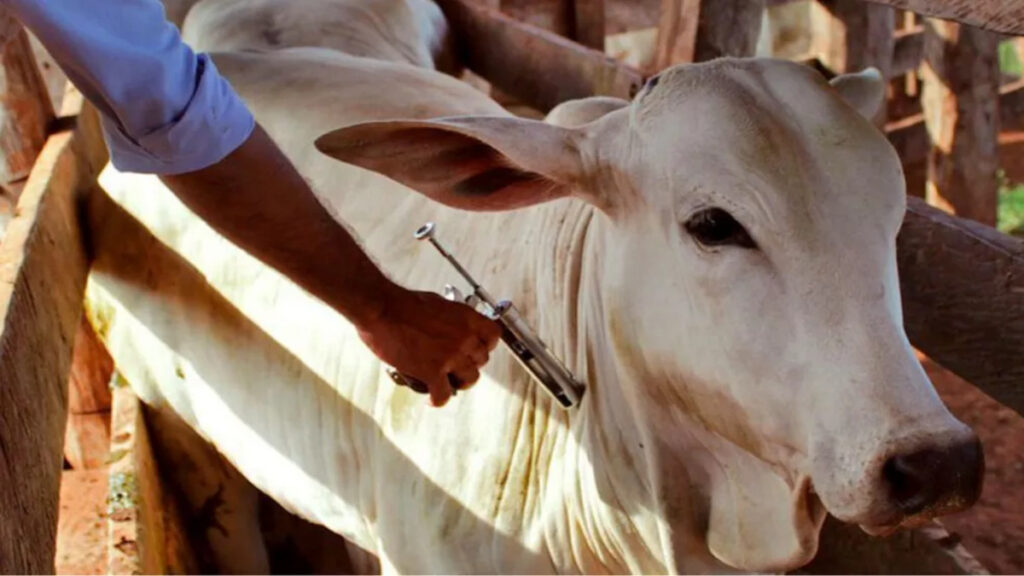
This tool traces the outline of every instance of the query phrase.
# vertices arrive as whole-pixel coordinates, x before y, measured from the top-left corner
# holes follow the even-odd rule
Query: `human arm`
[[[451,393],[448,372],[468,384],[473,382],[498,338],[498,327],[465,306],[448,302],[436,295],[409,291],[390,282],[375,266],[345,229],[323,209],[301,176],[255,122],[247,108],[206,55],[195,55],[165,18],[158,0],[119,0],[115,2],[86,2],[82,0],[0,0],[0,7],[5,7],[34,32],[80,90],[99,109],[113,164],[123,171],[157,173],[189,207],[227,238],[281,272],[352,320],[370,349],[396,369],[428,384],[433,403],[442,405]]]
[[[428,386],[432,403],[440,407],[451,395],[448,373],[469,385],[476,381],[501,333],[497,325],[462,304],[447,301],[436,294],[406,290],[390,281],[371,261],[348,232],[331,217],[314,196],[303,179],[258,125],[249,140],[221,161],[203,170],[161,178],[189,207],[224,236],[289,277],[351,320],[372,352],[399,371],[422,381]]]

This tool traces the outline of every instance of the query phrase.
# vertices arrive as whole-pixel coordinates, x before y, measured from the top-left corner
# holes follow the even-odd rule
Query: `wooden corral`
[[[168,492],[161,487],[138,401],[126,387],[105,388],[114,368],[93,335],[82,327],[82,298],[96,230],[89,230],[84,205],[101,194],[95,179],[106,158],[95,113],[73,94],[55,119],[27,48],[27,38],[22,32],[3,48],[0,104],[6,113],[0,131],[2,185],[20,190],[17,209],[0,246],[0,520],[0,573],[53,572],[61,469],[65,457],[76,470],[109,465],[110,573],[196,570]],[[923,98],[919,115],[888,123],[885,129],[907,165],[928,161],[929,198],[973,222],[912,198],[898,243],[906,328],[914,345],[1020,415],[1024,413],[1024,366],[1015,357],[1024,347],[1024,244],[992,229],[994,183],[989,181],[999,120],[1024,112],[1024,85],[1003,85],[992,63],[996,34],[1024,34],[1024,0],[826,0],[816,7],[815,66],[833,74],[872,64],[893,80],[922,68]],[[453,26],[463,64],[505,93],[542,112],[565,100],[594,95],[632,97],[654,70],[637,70],[604,55],[604,9],[602,0],[558,1],[562,35],[503,15],[498,1],[439,0]],[[761,22],[763,0],[662,0],[655,68],[716,57],[754,55]],[[933,526],[880,542],[830,523],[823,536],[822,555],[807,572],[912,572],[977,573],[982,570],[952,539]],[[926,18],[896,32],[897,19],[881,5],[911,10]],[[985,65],[964,67],[966,59]]]

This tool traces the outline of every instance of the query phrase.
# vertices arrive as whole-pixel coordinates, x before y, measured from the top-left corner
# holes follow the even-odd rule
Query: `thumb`
[[[452,395],[451,385],[448,381],[446,375],[430,379],[427,383],[429,389],[431,405],[435,407],[441,407],[445,405]]]

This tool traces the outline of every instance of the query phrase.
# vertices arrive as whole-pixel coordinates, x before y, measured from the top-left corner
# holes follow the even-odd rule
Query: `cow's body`
[[[471,215],[433,202],[390,179],[329,158],[314,149],[314,141],[327,131],[373,120],[430,118],[467,115],[509,117],[496,103],[463,83],[427,69],[309,48],[270,53],[240,52],[215,54],[215,61],[332,212],[354,229],[367,249],[400,284],[433,291],[457,278],[449,265],[410,236],[425,221],[434,221],[445,243],[495,296],[511,298],[570,369],[589,385],[582,408],[562,412],[504,352],[495,354],[479,384],[443,409],[429,409],[426,398],[393,384],[344,318],[217,236],[183,208],[155,178],[107,172],[102,182],[114,197],[207,279],[152,251],[141,268],[132,247],[110,248],[100,257],[89,288],[90,312],[125,375],[148,404],[171,409],[210,442],[253,484],[299,515],[325,526],[378,557],[385,572],[545,572],[730,571],[729,566],[772,570],[800,565],[813,555],[824,510],[809,488],[810,472],[790,470],[758,433],[755,420],[724,391],[706,397],[694,386],[692,405],[648,372],[646,347],[659,348],[637,332],[643,320],[615,307],[624,294],[659,300],[650,283],[609,285],[602,273],[632,265],[610,241],[621,227],[589,202],[569,197],[522,210]],[[914,388],[926,407],[906,421],[914,434],[958,433],[930,390]],[[794,65],[749,62],[710,70],[710,74],[790,75],[796,90],[816,84]],[[614,102],[602,102],[598,113],[562,114],[560,123],[575,126],[609,111],[624,123],[627,113]],[[870,244],[880,231],[855,222],[850,241]],[[898,418],[878,423],[864,413],[871,435],[901,425]],[[879,337],[909,356],[906,342],[880,328]],[[674,408],[673,416],[644,415],[648,404]],[[878,154],[880,174],[893,167],[887,152]]]
[[[429,409],[426,398],[393,384],[342,317],[220,239],[176,204],[172,194],[151,177],[108,174],[102,183],[166,243],[180,252],[249,318],[298,358],[291,360],[266,337],[253,342],[235,327],[230,334],[203,327],[218,320],[214,307],[174,306],[156,295],[136,294],[141,300],[125,305],[137,315],[159,314],[169,333],[159,339],[180,343],[188,386],[183,386],[176,371],[149,370],[153,358],[168,355],[137,335],[138,326],[125,325],[124,340],[116,338],[116,322],[108,335],[121,369],[147,403],[168,403],[218,448],[259,488],[304,517],[322,524],[381,556],[383,564],[404,572],[512,572],[664,570],[654,554],[628,562],[620,554],[643,549],[624,511],[614,511],[615,501],[591,511],[573,506],[611,488],[576,484],[575,478],[613,480],[625,497],[640,481],[619,454],[600,455],[601,414],[575,418],[570,429],[566,415],[504,354],[496,354],[479,385],[442,410]],[[424,221],[433,220],[446,243],[493,293],[511,297],[576,373],[589,380],[573,319],[588,303],[579,296],[597,288],[590,279],[576,277],[593,209],[577,200],[564,200],[527,212],[467,215],[430,201],[376,175],[332,161],[312,148],[324,125],[338,127],[373,118],[411,117],[408,101],[421,102],[417,114],[424,118],[470,113],[507,114],[488,98],[454,79],[404,67],[359,61],[339,77],[309,63],[317,57],[302,49],[293,56],[283,53],[271,58],[242,55],[218,56],[216,62],[329,206],[356,231],[366,247],[399,283],[433,291],[457,278],[446,263],[411,237]],[[288,454],[283,461],[268,460],[267,449],[309,444],[311,421],[327,425],[316,445]],[[613,550],[591,550],[592,543],[567,544],[563,537],[582,538],[577,527],[592,525]],[[315,81],[324,89],[327,77],[337,88],[294,92],[281,89]],[[210,375],[192,354],[200,351],[219,371]],[[246,447],[253,461],[224,447]],[[715,565],[706,558],[691,568],[708,570]],[[335,71],[341,56],[323,54]],[[250,430],[251,423],[274,424],[268,429]],[[154,269],[151,273],[178,276],[177,271]],[[224,398],[224,405],[204,397],[211,393]],[[379,93],[395,98],[391,109]],[[156,282],[167,291],[169,279]],[[402,542],[391,550],[384,542]],[[529,251],[537,258],[517,257]]]

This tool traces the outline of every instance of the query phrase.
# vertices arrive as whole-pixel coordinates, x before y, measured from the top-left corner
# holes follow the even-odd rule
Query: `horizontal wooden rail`
[[[1024,0],[863,0],[913,12],[924,16],[956,21],[991,31],[1013,35],[1024,35]],[[771,6],[783,5],[795,0],[766,0],[766,5]]]
[[[1024,363],[1019,359],[1024,346],[1024,242],[972,221],[955,217],[928,205],[918,198],[909,198],[908,212],[898,239],[899,268],[907,334],[915,346],[1001,403],[1024,415]]]
[[[1014,35],[1024,35],[1024,0],[867,0],[872,2],[914,12],[923,16],[955,21],[998,33]]]
[[[85,141],[97,142],[98,134],[95,118],[83,113],[76,129],[55,133],[47,141],[30,174],[0,248],[0,573],[52,573],[54,565],[58,502],[67,401],[67,379],[75,333],[79,325],[88,261],[79,218],[80,202],[94,182],[98,153],[82,148]],[[93,137],[83,134],[95,129]]]
[[[518,21],[497,11],[466,0],[438,0],[455,32],[459,53],[464,64],[502,91],[544,112],[566,100],[594,95],[624,95],[628,97],[639,89],[645,80],[642,73],[620,63],[598,51],[587,48],[553,33]]]
[[[912,197],[898,246],[907,331],[915,345],[932,358],[1019,413],[1024,414],[1024,366],[1018,355],[1024,348],[1024,249],[1021,242],[987,227],[947,215]],[[446,0],[441,2],[450,16],[470,68],[503,90],[513,91],[519,82],[530,86],[515,93],[518,98],[539,109],[550,108],[565,99],[601,94],[630,98],[641,79],[639,72],[605,58],[602,54],[474,6],[466,0]],[[928,150],[926,133],[924,153]]]
[[[923,115],[918,114],[901,120],[888,126],[887,133],[890,140],[900,152],[904,165],[911,165],[926,161],[931,144],[924,122]],[[1001,87],[999,101],[1000,123],[1004,129],[1010,128],[1021,129],[1024,125],[1024,81],[1018,81]]]

